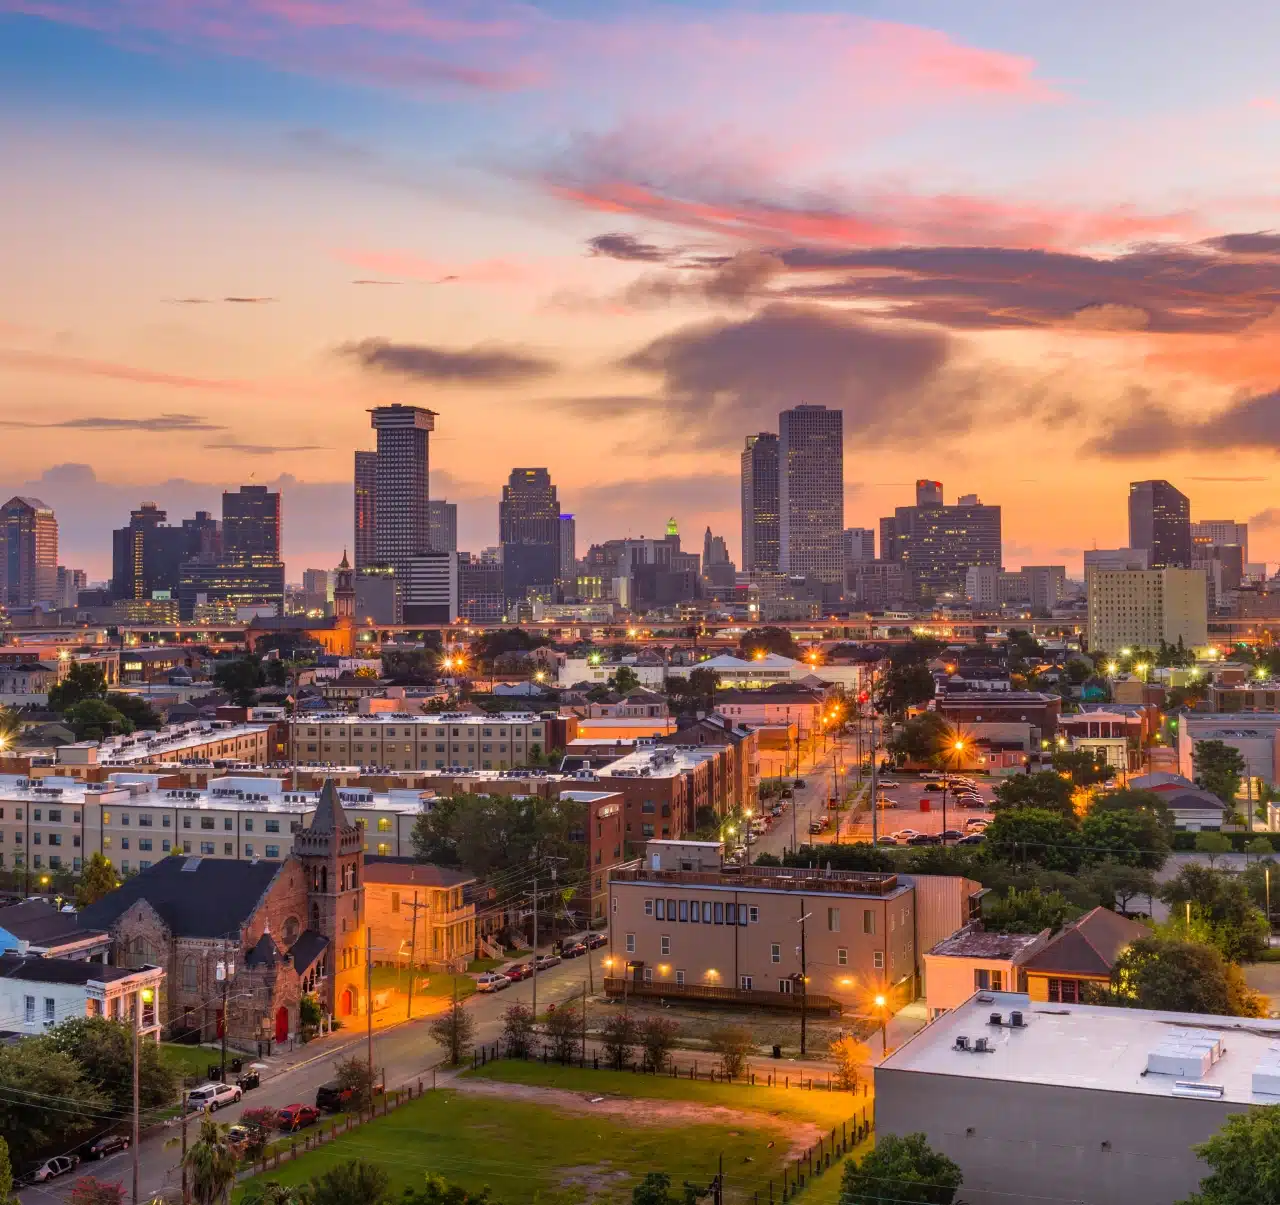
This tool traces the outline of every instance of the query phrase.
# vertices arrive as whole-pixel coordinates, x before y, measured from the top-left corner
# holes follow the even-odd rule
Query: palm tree
[[[242,1205],[309,1205],[311,1199],[310,1188],[306,1185],[284,1185],[276,1181],[269,1181],[264,1184],[255,1184],[248,1189],[242,1201]]]
[[[215,1205],[219,1202],[227,1202],[239,1165],[239,1157],[227,1140],[227,1128],[206,1117],[202,1122],[197,1140],[188,1150],[185,1159],[193,1199],[197,1205]]]

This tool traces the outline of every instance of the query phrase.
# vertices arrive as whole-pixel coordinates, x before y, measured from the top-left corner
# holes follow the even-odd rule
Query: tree
[[[4,1139],[0,1137],[0,1205],[10,1205],[14,1201],[13,1188],[13,1174],[8,1145]]]
[[[935,712],[924,712],[905,721],[887,744],[888,749],[897,759],[932,765],[937,764],[943,752],[955,739],[955,732],[947,721]]]
[[[1059,892],[1044,892],[1037,886],[1023,892],[1011,887],[1003,897],[987,897],[983,904],[983,927],[994,932],[1021,934],[1036,934],[1047,928],[1056,932],[1081,913]]]
[[[612,683],[615,690],[619,693],[625,695],[630,691],[640,686],[640,678],[634,669],[629,666],[623,665],[618,667],[613,676]]]
[[[1205,944],[1152,935],[1138,940],[1120,954],[1112,969],[1110,1003],[1154,1010],[1240,1016],[1262,1016],[1262,1000],[1248,988],[1238,967],[1225,961],[1217,949]]]
[[[876,1147],[859,1161],[851,1159],[845,1163],[838,1205],[879,1205],[891,1201],[896,1205],[919,1203],[926,1205],[951,1205],[963,1179],[959,1166],[947,1157],[929,1148],[924,1133],[912,1133],[904,1137],[891,1134],[877,1136]]]
[[[836,1065],[838,1086],[844,1090],[854,1091],[858,1087],[862,1069],[871,1065],[872,1057],[870,1047],[850,1034],[846,1034],[831,1042],[829,1052]]]
[[[106,695],[106,702],[124,716],[133,726],[133,730],[157,730],[164,724],[160,714],[141,696],[112,691]]]
[[[711,1033],[709,1041],[711,1048],[719,1057],[723,1074],[730,1079],[736,1078],[743,1073],[748,1055],[754,1050],[755,1046],[750,1030],[737,1026],[727,1026]]]
[[[265,675],[259,658],[252,656],[221,660],[216,664],[213,676],[215,684],[229,695],[237,706],[246,707],[253,705],[257,690],[265,684]]]
[[[1090,806],[1090,813],[1107,811],[1112,812],[1137,813],[1154,816],[1167,831],[1172,831],[1173,819],[1166,803],[1157,792],[1126,787],[1095,795]]]
[[[1130,901],[1139,896],[1154,897],[1157,887],[1154,875],[1149,869],[1129,865],[1107,858],[1088,869],[1086,877],[1090,889],[1097,893],[1099,903],[1114,910],[1118,902],[1121,913],[1127,913]]]
[[[244,1154],[251,1161],[256,1160],[263,1152],[274,1134],[278,1123],[278,1111],[271,1107],[261,1107],[242,1111],[238,1122],[247,1129],[247,1136],[244,1142]]]
[[[101,741],[112,735],[125,735],[135,730],[132,722],[123,714],[104,700],[95,698],[87,698],[69,707],[64,713],[64,718],[74,731],[78,739]]]
[[[15,709],[10,707],[0,706],[0,753],[15,746],[21,732],[22,724],[19,712]]]
[[[228,1127],[220,1125],[206,1116],[201,1123],[197,1139],[189,1148],[184,1159],[191,1195],[197,1205],[213,1205],[229,1200],[230,1188],[234,1185],[240,1159],[228,1140]]]
[[[1055,812],[1074,818],[1073,786],[1070,780],[1055,772],[1043,771],[1035,774],[1010,776],[999,783],[994,794],[994,809],[997,813],[1004,809],[1025,808],[1036,808]]]
[[[534,1032],[534,1016],[529,1006],[518,1002],[506,1009],[503,1016],[503,1043],[506,1056],[510,1058],[527,1058],[531,1052]]]
[[[50,709],[64,714],[71,707],[84,700],[92,698],[102,699],[106,693],[106,681],[102,670],[96,665],[79,662],[72,664],[64,678],[50,689],[48,699]]]
[[[1161,869],[1170,851],[1168,832],[1152,813],[1102,810],[1090,812],[1081,825],[1081,837],[1089,860],[1110,859],[1126,865],[1154,870]]]
[[[896,863],[894,858],[885,848],[874,846],[867,842],[857,842],[846,845],[822,846],[822,864],[824,868],[829,862],[832,869],[880,872],[894,870]],[[788,849],[782,857],[782,865],[810,867],[814,856],[810,851],[801,852]]]
[[[803,659],[803,652],[788,630],[773,625],[760,628],[752,629],[743,635],[739,643],[739,656],[750,661],[756,659],[762,654],[774,654],[796,660]]]
[[[545,1027],[551,1042],[551,1055],[560,1063],[568,1065],[573,1059],[582,1030],[579,1013],[573,1005],[567,1003],[557,1007],[548,1015]]]
[[[1256,960],[1268,948],[1269,928],[1266,918],[1251,898],[1248,882],[1239,876],[1190,863],[1180,867],[1179,873],[1165,883],[1160,892],[1161,898],[1172,908],[1174,923],[1184,923],[1188,904],[1194,924],[1203,926],[1203,935],[1226,959],[1233,962]]]
[[[715,694],[721,683],[721,676],[717,671],[704,668],[696,668],[691,671],[688,680],[690,697],[709,706],[713,702]]]
[[[1201,787],[1217,796],[1226,805],[1233,808],[1246,768],[1244,759],[1239,750],[1220,740],[1196,741],[1193,748],[1193,765],[1197,782]]]
[[[1267,836],[1258,836],[1245,845],[1246,863],[1249,855],[1259,858],[1273,858],[1275,854],[1275,847]]]
[[[1203,831],[1196,834],[1195,841],[1195,848],[1197,852],[1205,854],[1208,859],[1210,868],[1213,868],[1217,857],[1232,852],[1233,845],[1229,837],[1220,832]]]
[[[429,1024],[429,1031],[433,1040],[447,1051],[450,1065],[458,1066],[474,1044],[475,1019],[463,1006],[461,1002],[454,1002],[448,1010]]]
[[[637,1034],[635,1022],[626,1013],[610,1016],[602,1028],[602,1041],[607,1060],[617,1070],[622,1070],[629,1060],[632,1047],[636,1044]]]
[[[77,1064],[90,1082],[97,1084],[108,1094],[113,1108],[124,1113],[132,1106],[132,1080],[133,1034],[130,1026],[101,1017],[81,1017],[65,1020],[47,1033],[50,1044]],[[162,1059],[159,1045],[153,1041],[140,1045],[139,1079],[140,1101],[144,1109],[171,1104],[176,1090],[176,1074]]]
[[[1068,775],[1073,785],[1077,787],[1086,787],[1104,782],[1115,774],[1103,756],[1092,753],[1085,749],[1063,749],[1054,753],[1052,761],[1055,772]]]
[[[647,1019],[639,1025],[638,1036],[646,1066],[656,1073],[664,1071],[679,1032],[679,1023],[664,1017],[656,1016]]]
[[[49,1148],[68,1149],[85,1138],[99,1123],[99,1118],[109,1110],[111,1102],[106,1093],[98,1088],[75,1061],[54,1046],[47,1036],[26,1039],[15,1045],[0,1046],[0,1135],[7,1143],[16,1163],[22,1165]]]
[[[311,1196],[309,1186],[305,1184],[297,1185],[285,1185],[273,1179],[264,1183],[252,1183],[241,1200],[241,1205],[311,1205]]]
[[[920,662],[891,666],[883,678],[875,697],[875,707],[880,713],[898,716],[903,715],[910,708],[927,702],[935,696],[935,681],[926,663]]]
[[[478,1193],[472,1192],[455,1183],[448,1182],[442,1177],[428,1174],[421,1189],[406,1189],[400,1200],[401,1205],[497,1205],[492,1201],[487,1185]]]
[[[361,1159],[351,1159],[338,1164],[311,1180],[311,1205],[389,1205],[392,1200],[390,1175],[378,1165]]]
[[[97,902],[116,888],[118,882],[116,872],[109,860],[102,853],[94,852],[85,865],[76,886],[76,904],[80,909]]]
[[[1050,869],[1076,874],[1084,860],[1084,850],[1074,818],[1040,808],[1028,807],[998,811],[986,831],[984,849],[989,860],[1001,861],[1013,864],[1032,862]]]
[[[70,1205],[123,1205],[125,1198],[125,1191],[122,1182],[110,1183],[92,1176],[81,1176],[74,1184],[69,1199]]]
[[[1178,1205],[1270,1205],[1280,1199],[1280,1111],[1273,1106],[1252,1106],[1246,1113],[1229,1116],[1219,1131],[1206,1142],[1193,1148],[1195,1154],[1213,1169],[1201,1182],[1200,1190]]]
[[[358,1112],[363,1112],[371,1108],[374,1094],[374,1080],[372,1071],[367,1060],[355,1056],[341,1061],[335,1066],[335,1077],[341,1090],[350,1093],[350,1107]]]

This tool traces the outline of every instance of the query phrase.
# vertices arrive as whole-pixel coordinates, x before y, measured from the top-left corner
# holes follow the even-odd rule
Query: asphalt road
[[[366,1048],[366,1033],[345,1030],[340,1044],[324,1045],[313,1059],[292,1066],[264,1081],[262,1087],[247,1094],[241,1104],[220,1109],[215,1116],[219,1123],[233,1123],[244,1109],[268,1106],[278,1108],[294,1103],[313,1104],[317,1088],[332,1078],[335,1063],[354,1054],[362,1057]],[[442,1052],[428,1034],[428,1021],[420,1020],[374,1033],[374,1065],[385,1072],[387,1088],[397,1088],[421,1078],[429,1082],[432,1067],[442,1062]],[[140,1144],[139,1177],[140,1199],[147,1202],[160,1193],[180,1201],[180,1143],[167,1144],[181,1135],[177,1125]],[[77,1177],[88,1174],[111,1183],[122,1182],[128,1195],[132,1182],[132,1152],[124,1152],[98,1162],[86,1163],[56,1181],[24,1190],[19,1197],[23,1205],[47,1205],[68,1202]],[[580,994],[588,980],[588,956],[597,992],[601,990],[607,947],[537,974],[538,1011]],[[533,983],[527,980],[494,994],[472,996],[465,1005],[477,1020],[476,1043],[494,1041],[501,1033],[503,1012],[514,1002],[532,1003]],[[197,1129],[194,1119],[189,1125],[189,1137],[193,1139]]]

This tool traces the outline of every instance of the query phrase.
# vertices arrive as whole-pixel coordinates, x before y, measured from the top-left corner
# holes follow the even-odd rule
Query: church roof
[[[320,795],[316,810],[308,827],[309,831],[315,833],[340,833],[352,827],[345,814],[333,779],[326,779]]]
[[[330,944],[328,937],[313,929],[307,929],[301,933],[289,952],[293,959],[294,965],[299,974],[306,972],[323,954]]]
[[[258,942],[248,953],[245,960],[248,967],[256,967],[260,966],[273,967],[279,960],[279,948],[269,931],[264,931]]]

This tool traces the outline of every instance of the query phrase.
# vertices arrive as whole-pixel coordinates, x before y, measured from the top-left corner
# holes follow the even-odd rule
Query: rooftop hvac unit
[[[1010,1026],[1014,1028],[1020,1028],[1025,1027],[1025,1022],[1023,1014],[1020,1010],[1013,1010],[1010,1015]]]
[[[990,1052],[988,1039],[984,1037],[980,1037],[975,1040],[974,1049],[974,1053],[985,1053]]]
[[[989,1017],[988,1025],[999,1027],[1003,1025],[1003,1018],[1001,1013],[997,1012],[992,1012]]]
[[[954,1049],[958,1051],[964,1051],[966,1052],[970,1050],[970,1039],[965,1035],[957,1035],[955,1039]]]

